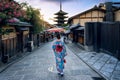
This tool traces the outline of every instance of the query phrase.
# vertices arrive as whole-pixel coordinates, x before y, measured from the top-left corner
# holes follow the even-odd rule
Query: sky
[[[26,2],[34,8],[40,9],[41,14],[43,17],[43,19],[51,24],[54,24],[54,21],[53,20],[55,16],[54,13],[58,12],[60,9],[60,0],[14,0],[21,3],[22,2]],[[61,0],[62,4],[62,9],[63,11],[68,13],[68,18],[80,13],[85,11],[95,6],[96,5],[100,4],[98,3],[103,3],[109,1],[116,2],[120,2],[120,0]]]

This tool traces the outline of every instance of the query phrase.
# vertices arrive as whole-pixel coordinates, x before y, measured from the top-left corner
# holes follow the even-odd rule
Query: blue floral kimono
[[[56,61],[56,65],[57,71],[61,73],[62,71],[63,73],[64,65],[64,58],[66,55],[66,49],[64,43],[61,41],[55,41],[52,47],[53,49]],[[61,52],[57,52],[56,49],[56,45],[62,45],[63,47],[62,51]]]

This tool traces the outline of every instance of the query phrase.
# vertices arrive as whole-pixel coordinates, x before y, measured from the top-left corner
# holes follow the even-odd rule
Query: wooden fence
[[[114,56],[118,58],[119,60],[120,58],[120,22],[88,22],[87,24],[86,22],[85,29],[85,45],[89,46],[93,46],[93,50],[97,52],[102,51]]]

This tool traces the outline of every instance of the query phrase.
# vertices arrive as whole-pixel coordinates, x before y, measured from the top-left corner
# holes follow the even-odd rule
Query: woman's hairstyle
[[[58,34],[56,35],[57,39],[60,39],[60,37],[61,39],[60,34]]]

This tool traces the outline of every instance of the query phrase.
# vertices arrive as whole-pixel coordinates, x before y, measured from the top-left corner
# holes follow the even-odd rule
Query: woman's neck
[[[57,41],[60,41],[60,39],[57,39]]]

